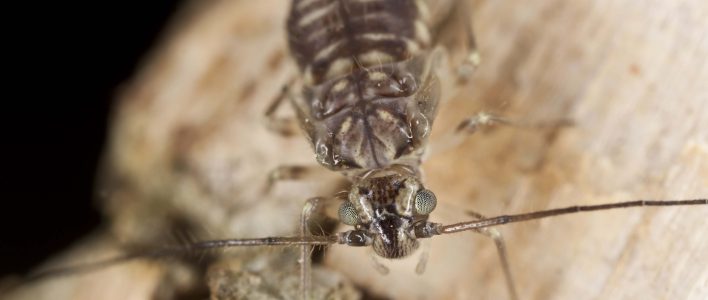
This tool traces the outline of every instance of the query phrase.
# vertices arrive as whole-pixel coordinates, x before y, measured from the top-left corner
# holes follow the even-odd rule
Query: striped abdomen
[[[290,49],[303,74],[306,84],[315,85],[351,72],[355,69],[408,59],[429,47],[431,40],[427,22],[427,5],[421,0],[294,0],[287,24]]]
[[[402,163],[417,164],[432,123],[438,98],[437,79],[430,74],[428,50],[431,40],[426,20],[426,5],[420,0],[295,0],[287,23],[291,51],[303,74],[304,89],[301,96],[294,103],[302,126],[309,137],[320,163],[333,170],[368,170]]]

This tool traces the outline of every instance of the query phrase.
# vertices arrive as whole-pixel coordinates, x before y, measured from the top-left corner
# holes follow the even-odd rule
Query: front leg
[[[302,210],[300,222],[300,236],[305,237],[311,236],[312,234],[309,229],[310,221],[314,214],[325,216],[329,219],[335,219],[326,215],[326,205],[338,204],[339,200],[338,198],[331,198],[315,197],[307,200]],[[300,293],[301,299],[306,300],[310,299],[311,281],[311,257],[313,249],[312,245],[304,244],[300,246]]]
[[[502,235],[499,231],[494,228],[479,228],[473,229],[473,231],[481,234],[493,240],[495,244],[507,285],[507,288],[511,299],[519,299],[518,296],[513,278],[508,261],[505,243]],[[476,219],[487,219],[484,216],[476,212],[467,210],[467,214]]]

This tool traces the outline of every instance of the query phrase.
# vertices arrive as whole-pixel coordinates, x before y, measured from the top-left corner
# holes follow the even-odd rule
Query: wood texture
[[[490,111],[523,122],[548,122],[570,118],[576,125],[558,130],[495,128],[474,135],[459,148],[429,158],[424,165],[427,187],[436,192],[441,203],[431,219],[448,223],[466,219],[460,208],[471,209],[490,216],[561,207],[640,199],[684,199],[708,197],[708,4],[701,0],[651,1],[621,0],[595,0],[474,1],[473,17],[483,62],[468,85],[456,97],[443,103],[433,134],[433,140],[452,130],[462,119],[479,111]],[[78,246],[55,263],[90,259],[115,253],[116,242],[142,245],[169,242],[177,222],[194,238],[255,237],[296,233],[297,216],[306,197],[327,195],[342,189],[337,176],[323,171],[322,180],[281,183],[268,195],[262,189],[269,171],[283,164],[314,165],[313,155],[303,137],[282,138],[269,133],[262,124],[264,108],[295,69],[285,50],[285,0],[249,1],[194,3],[176,18],[164,41],[122,93],[115,111],[111,143],[106,155],[105,208],[112,221],[112,231]],[[500,227],[507,241],[510,261],[522,299],[703,299],[708,298],[708,224],[708,207],[633,209],[582,214]],[[371,295],[402,299],[498,299],[508,297],[493,243],[472,234],[459,234],[430,240],[430,260],[425,274],[415,275],[415,260],[387,262],[393,272],[383,277],[372,268],[365,248],[331,247],[318,270],[346,286],[351,281]],[[141,262],[82,276],[63,278],[14,290],[8,298],[128,298],[168,297],[191,287],[189,272],[157,262]],[[246,269],[266,272],[284,272],[289,281],[297,277],[296,262],[258,263],[289,255],[290,250],[226,251],[229,257],[211,266],[211,279],[230,270]],[[353,295],[336,287],[334,295]]]

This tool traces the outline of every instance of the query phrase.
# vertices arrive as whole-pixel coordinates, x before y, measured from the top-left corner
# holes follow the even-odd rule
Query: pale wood
[[[459,208],[471,209],[490,216],[568,206],[641,199],[680,199],[708,197],[708,2],[700,0],[649,1],[623,0],[596,0],[488,1],[474,1],[473,18],[483,62],[468,86],[455,98],[444,103],[435,126],[434,139],[453,129],[461,119],[483,109],[517,120],[537,122],[571,118],[576,126],[555,131],[499,128],[474,135],[461,147],[430,159],[425,163],[426,183],[442,203],[431,219],[447,223],[466,219]],[[261,189],[268,172],[281,164],[314,164],[312,152],[302,137],[287,139],[270,134],[262,124],[262,111],[295,69],[286,54],[283,23],[287,1],[222,1],[195,4],[176,20],[162,46],[151,55],[141,72],[126,86],[116,110],[111,143],[106,159],[113,180],[104,186],[118,241],[161,241],[172,234],[162,220],[167,216],[179,216],[198,226],[197,238],[250,237],[296,233],[297,216],[306,198],[340,191],[337,175],[327,182],[282,183],[268,196]],[[598,212],[501,227],[509,249],[510,261],[522,299],[705,299],[708,295],[708,266],[707,206]],[[391,263],[392,275],[380,276],[370,264],[367,250],[334,246],[325,257],[326,266],[320,269],[354,282],[372,294],[401,299],[498,299],[507,297],[501,271],[492,242],[470,233],[432,239],[427,273],[415,275],[415,259]],[[124,268],[156,268],[160,270],[106,276],[113,288],[101,298],[126,296],[120,292],[135,292],[130,279],[153,283],[153,289],[130,297],[137,300],[154,294],[170,269],[159,265],[139,264]],[[68,278],[15,292],[16,297],[74,298],[76,294],[54,294],[53,289],[76,291],[95,284],[85,278]],[[296,261],[281,268],[297,277]],[[268,256],[286,255],[280,250],[260,250]],[[237,262],[254,256],[250,252],[236,257]],[[87,277],[96,281],[103,272]]]

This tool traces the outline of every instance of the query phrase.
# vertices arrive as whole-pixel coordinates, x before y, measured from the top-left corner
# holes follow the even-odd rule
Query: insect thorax
[[[372,169],[384,167],[395,163],[418,164],[435,115],[439,92],[437,77],[431,72],[428,52],[430,36],[427,24],[423,17],[425,8],[421,1],[406,0],[374,1],[303,1],[294,1],[288,23],[289,40],[291,51],[303,74],[303,93],[295,104],[301,124],[310,139],[320,163],[333,170]]]

